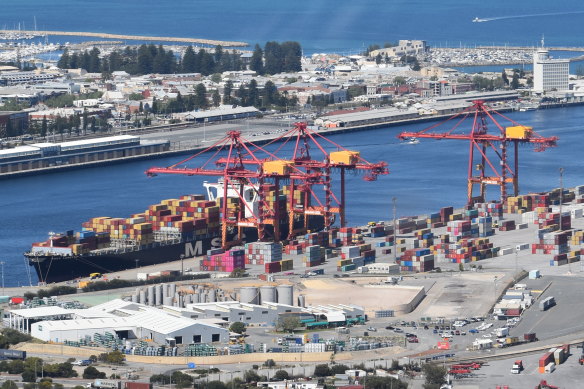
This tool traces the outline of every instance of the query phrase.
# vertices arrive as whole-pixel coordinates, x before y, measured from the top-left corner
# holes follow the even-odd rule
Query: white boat
[[[480,17],[476,17],[471,21],[476,22],[480,22],[478,23],[483,22],[487,20],[482,19],[478,18]]]
[[[407,140],[407,144],[419,144],[420,142],[417,138],[413,137]]]

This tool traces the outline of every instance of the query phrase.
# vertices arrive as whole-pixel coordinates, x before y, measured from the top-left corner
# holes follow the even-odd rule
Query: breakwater
[[[1,30],[5,33],[17,33],[56,36],[73,36],[90,37],[110,39],[125,40],[174,42],[200,44],[215,46],[220,45],[224,47],[245,47],[250,45],[247,42],[214,40],[198,38],[178,37],[152,36],[131,35],[103,33],[89,32],[52,31],[37,31]]]

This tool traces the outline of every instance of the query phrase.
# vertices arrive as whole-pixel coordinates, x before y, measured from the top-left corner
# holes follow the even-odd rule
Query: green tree
[[[261,48],[258,44],[256,44],[250,61],[250,70],[254,70],[257,74],[262,75],[264,74],[263,53],[263,51]]]
[[[265,84],[263,92],[263,104],[266,108],[276,103],[278,99],[278,92],[277,88],[273,82],[268,80]]]
[[[12,380],[8,380],[4,382],[3,382],[0,388],[3,389],[18,389],[18,388],[17,384],[13,381]]]
[[[99,56],[100,54],[100,50],[95,47],[90,51],[89,56],[90,56],[89,60],[88,71],[93,73],[97,73],[101,71],[101,64]]]
[[[36,374],[33,370],[27,370],[29,369],[25,370],[21,373],[23,383],[24,382],[36,382],[37,375]]]
[[[393,84],[399,86],[403,85],[407,82],[406,81],[405,77],[401,76],[395,76],[393,80]]]
[[[67,47],[63,52],[57,63],[57,67],[61,69],[68,69],[70,64],[70,58],[69,53]]]
[[[277,371],[276,371],[273,378],[278,381],[282,381],[287,380],[290,378],[288,372],[284,370],[279,370]]]
[[[505,85],[509,85],[509,81],[506,73],[504,69],[502,72],[502,76],[501,76],[503,81]]]
[[[222,81],[222,77],[221,73],[214,73],[211,77],[211,81],[215,83],[220,83]]]
[[[314,376],[319,377],[326,377],[332,375],[332,372],[328,364],[320,364],[315,366],[314,372]]]
[[[519,74],[516,72],[514,72],[513,75],[512,80],[510,84],[511,89],[518,89],[520,85],[519,82]]]
[[[232,104],[232,97],[231,95],[233,91],[233,82],[229,79],[225,84],[223,94],[223,104]]]
[[[129,100],[135,101],[139,101],[144,99],[144,96],[140,93],[131,93],[128,97]]]
[[[244,379],[246,383],[257,382],[261,380],[261,378],[259,374],[256,371],[252,370],[247,370],[244,374]]]
[[[245,276],[246,274],[246,273],[245,269],[240,268],[236,268],[230,273],[229,277],[232,278],[240,278]]]
[[[242,333],[246,332],[246,327],[244,323],[238,321],[231,324],[231,325],[229,328],[230,331],[233,332],[240,334],[244,334]]]
[[[347,371],[345,370],[349,370],[349,367],[343,364],[333,364],[331,368],[331,373],[332,375],[337,374],[343,374]]]
[[[83,374],[83,379],[95,379],[106,378],[106,374],[105,372],[101,372],[93,366],[89,366],[84,369]]]
[[[267,42],[264,48],[264,54],[265,60],[264,69],[265,73],[270,74],[276,74],[282,72],[283,64],[283,60],[282,49],[279,43],[274,41],[269,41],[271,42]]]
[[[228,389],[228,388],[226,384],[220,381],[210,381],[212,382],[207,383],[206,389]]]
[[[217,66],[223,62],[224,51],[221,45],[220,45],[215,46],[215,47],[213,59],[215,66]],[[214,69],[214,71],[219,71],[216,69]]]
[[[139,74],[147,74],[152,73],[153,65],[153,58],[152,51],[145,45],[141,45],[138,50],[137,66],[137,70]]]
[[[276,366],[276,364],[274,360],[272,359],[268,359],[262,364],[266,367],[271,368],[275,366]]]
[[[252,79],[249,84],[247,90],[247,104],[251,106],[259,106],[260,103],[259,94],[257,83],[256,79]]]
[[[380,53],[378,53],[375,58],[376,65],[377,64],[381,64],[382,60],[382,57]]]
[[[221,101],[221,97],[218,90],[216,89],[215,89],[212,94],[212,98],[211,96],[213,106],[216,107],[217,107],[220,105]]]
[[[400,380],[390,377],[368,376],[366,380],[367,388],[370,389],[385,389],[389,388],[398,389],[407,389],[408,385]]]
[[[192,388],[193,386],[193,381],[194,381],[193,377],[187,374],[183,373],[179,371],[175,371],[172,375],[173,381],[176,385],[177,388]]]
[[[444,367],[433,364],[428,363],[423,366],[422,370],[425,376],[425,382],[424,389],[439,389],[441,385],[445,383],[445,377],[447,372]]]
[[[200,83],[196,86],[195,91],[195,105],[197,108],[204,109],[208,107],[208,103],[206,95],[207,90],[203,83]]]
[[[9,361],[8,369],[8,373],[11,374],[21,374],[24,372],[25,368],[24,361],[20,360],[14,360],[10,362]]]

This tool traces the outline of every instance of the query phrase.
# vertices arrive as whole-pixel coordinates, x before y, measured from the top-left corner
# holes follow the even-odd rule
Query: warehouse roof
[[[56,306],[42,306],[42,307],[23,309],[14,310],[10,311],[13,315],[16,315],[28,319],[49,317],[53,316],[68,315],[72,315],[73,313],[71,309],[67,309]]]
[[[137,314],[127,319],[134,322],[136,327],[142,327],[160,333],[170,333],[195,325],[214,327],[218,329],[223,329],[218,326],[197,321],[189,318],[173,316],[156,309],[152,309]]]
[[[68,320],[62,320],[44,321],[37,324],[45,330],[58,331],[64,331],[85,330],[89,329],[104,330],[128,330],[135,326],[133,322],[128,321],[127,318],[111,317],[113,318],[96,318],[90,319]]]
[[[96,145],[103,144],[109,142],[124,141],[139,140],[139,137],[128,135],[121,135],[119,136],[115,136],[99,138],[94,138],[90,139],[73,141],[60,143],[61,147],[73,147],[89,145]]]

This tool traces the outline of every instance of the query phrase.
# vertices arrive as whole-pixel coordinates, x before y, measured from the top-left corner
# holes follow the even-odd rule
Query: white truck
[[[499,338],[505,337],[509,335],[509,328],[507,327],[503,327],[501,328],[497,328],[495,331],[495,335]]]
[[[99,379],[95,379],[93,383],[90,383],[85,386],[88,388],[92,388],[111,389],[121,389],[122,385],[121,386],[121,381],[113,380]]]

